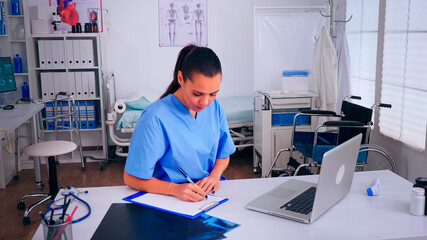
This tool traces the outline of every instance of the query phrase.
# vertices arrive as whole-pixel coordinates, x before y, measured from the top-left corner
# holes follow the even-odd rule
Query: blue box
[[[49,102],[45,104],[45,117],[53,117],[54,115],[54,107],[55,107],[53,102]],[[47,120],[46,123],[45,129],[50,130],[55,130],[55,123],[54,119],[49,119],[51,120]]]
[[[279,126],[277,125],[284,126],[292,126],[293,124],[294,116],[298,113],[294,112],[291,112],[293,113],[273,113],[272,116],[272,125],[275,126]],[[299,115],[296,121],[296,125],[305,125],[310,123],[310,117],[305,115]]]

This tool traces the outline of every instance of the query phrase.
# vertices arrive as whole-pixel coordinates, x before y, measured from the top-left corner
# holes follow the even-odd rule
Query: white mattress
[[[234,124],[253,123],[253,96],[238,96],[236,97],[217,98],[217,100],[220,104],[224,111],[226,115],[228,124]]]
[[[217,100],[220,104],[224,111],[226,115],[228,124],[234,126],[238,126],[242,124],[248,124],[252,125],[253,121],[253,96],[240,96],[236,97],[218,98]],[[116,129],[119,130],[123,128],[134,128],[142,112],[143,111],[133,108],[126,108],[126,110],[123,114],[119,120],[116,125]]]

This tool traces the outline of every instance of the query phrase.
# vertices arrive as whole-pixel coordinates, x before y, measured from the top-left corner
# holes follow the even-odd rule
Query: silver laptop
[[[351,187],[353,177],[358,154],[362,138],[362,134],[360,134],[341,144],[324,154],[317,184],[294,179],[290,179],[250,202],[245,206],[249,209],[305,223],[309,223],[313,222],[347,195]],[[298,196],[303,193],[314,196],[314,202],[312,197],[308,202],[302,201],[303,197]]]

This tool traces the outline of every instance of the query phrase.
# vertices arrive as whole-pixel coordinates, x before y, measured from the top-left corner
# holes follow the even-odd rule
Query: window
[[[391,109],[380,109],[378,125],[381,133],[387,136],[402,142],[411,147],[423,151],[426,144],[427,110],[427,16],[427,0],[385,0],[385,12],[385,16],[379,16],[379,6],[384,7],[379,1],[363,0],[348,0],[346,12],[347,16],[353,15],[352,20],[346,24],[346,30],[351,58],[351,93],[362,97],[366,106],[372,105],[375,101],[375,93],[379,95],[381,102],[393,104]],[[375,77],[377,69],[382,70],[380,82],[381,90],[375,91]],[[383,42],[383,59],[376,59],[377,53],[377,39]],[[382,18],[386,19],[384,23],[379,25],[384,28],[384,36],[378,36],[378,22]]]
[[[380,109],[379,124],[381,133],[392,138],[400,141],[412,147],[424,151],[426,138],[427,104],[427,18],[427,1],[423,0],[387,0],[385,12],[384,44],[382,68],[381,91],[381,101],[393,104],[392,109],[384,111]]]
[[[361,104],[370,108],[375,102],[375,88],[376,66],[377,43],[378,31],[378,20],[379,0],[348,0],[346,13],[347,17],[353,15],[352,19],[346,25],[346,32],[350,53],[351,75],[351,86],[350,93],[353,95],[357,95],[362,97]]]

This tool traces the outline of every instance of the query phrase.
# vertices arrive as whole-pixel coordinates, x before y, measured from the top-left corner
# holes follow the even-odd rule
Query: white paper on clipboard
[[[175,197],[171,196],[164,195],[158,194],[147,193],[131,198],[131,202],[139,204],[156,208],[165,211],[184,216],[189,217],[197,216],[201,213],[205,212],[213,208],[229,199],[213,195],[208,195],[208,199],[205,199],[198,202],[189,202],[183,201]]]

